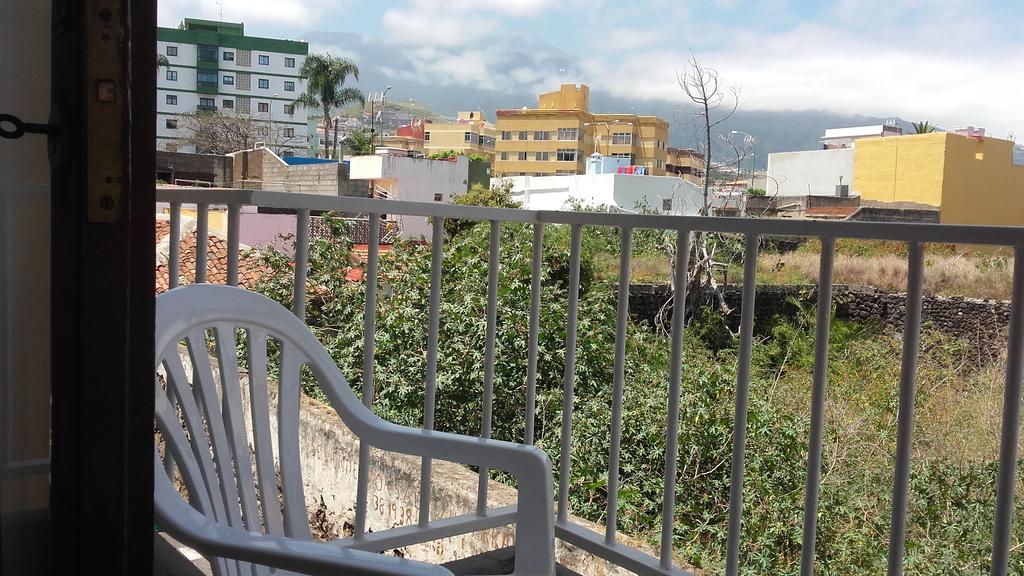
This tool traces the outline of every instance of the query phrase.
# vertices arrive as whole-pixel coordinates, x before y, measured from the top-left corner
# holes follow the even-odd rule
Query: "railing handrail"
[[[1024,244],[1024,227],[979,225],[765,219],[755,218],[554,211],[472,206],[424,202],[400,201],[402,215],[530,223],[624,226],[635,228],[677,230],[696,230],[709,232],[779,236],[852,238],[864,239],[1015,246]],[[254,205],[277,208],[366,213],[391,213],[395,211],[395,200],[239,189],[189,189],[157,187],[157,201],[165,202]]]

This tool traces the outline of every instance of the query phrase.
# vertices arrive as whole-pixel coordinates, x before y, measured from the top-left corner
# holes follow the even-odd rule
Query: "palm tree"
[[[331,114],[332,110],[357,102],[365,104],[365,98],[361,92],[354,88],[343,86],[350,75],[358,81],[359,75],[358,67],[352,60],[332,56],[328,54],[312,54],[307,57],[300,70],[299,77],[307,80],[307,91],[296,99],[293,104],[302,108],[319,109],[323,115],[323,128],[326,137],[332,125]]]
[[[937,126],[931,124],[927,121],[922,121],[920,122],[912,122],[912,125],[915,131],[915,134],[922,134],[931,133],[937,131]]]

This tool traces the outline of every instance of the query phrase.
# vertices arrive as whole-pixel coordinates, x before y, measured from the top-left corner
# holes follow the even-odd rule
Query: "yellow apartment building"
[[[669,147],[667,150],[667,173],[681,176],[685,180],[698,185],[702,185],[706,169],[706,164],[704,155],[694,149]]]
[[[589,88],[585,85],[564,84],[556,91],[539,95],[537,108],[497,110],[497,139],[494,173],[505,176],[526,175],[536,176],[578,174],[586,173],[587,157],[596,152],[608,156],[629,158],[632,166],[644,166],[651,175],[666,175],[668,123],[655,116],[640,116],[632,114],[597,114],[589,112]]]
[[[1013,142],[976,135],[972,136],[951,132],[934,133],[858,140],[855,147],[853,189],[860,194],[862,199],[885,202],[913,202],[940,207],[940,222],[954,224],[1002,225],[1024,226],[1024,167],[1013,163]]]
[[[495,156],[496,127],[486,120],[481,111],[469,111],[459,112],[456,121],[451,123],[440,123],[432,122],[424,125],[423,150],[426,155],[451,151],[462,154],[478,154],[484,156],[493,163]]]

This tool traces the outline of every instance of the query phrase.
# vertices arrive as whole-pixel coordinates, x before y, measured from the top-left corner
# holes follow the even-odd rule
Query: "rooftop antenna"
[[[217,3],[219,10],[219,19],[223,21],[223,2],[221,1],[217,1]]]

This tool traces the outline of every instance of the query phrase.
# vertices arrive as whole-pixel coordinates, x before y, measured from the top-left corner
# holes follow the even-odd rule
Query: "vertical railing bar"
[[[494,372],[496,341],[497,303],[500,257],[499,246],[501,230],[501,222],[493,219],[490,224],[488,285],[487,295],[485,361],[482,406],[481,438],[490,438],[491,434],[494,390]],[[487,467],[481,467],[479,474],[477,502],[477,514],[481,516],[486,515],[489,474]]]
[[[610,439],[607,486],[608,492],[605,539],[606,544],[611,545],[616,542],[617,522],[617,506],[619,479],[619,463],[621,450],[621,423],[624,388],[625,352],[626,329],[628,322],[628,312],[630,267],[632,244],[632,228],[623,226],[620,232],[620,260],[618,284],[616,328]]]
[[[577,339],[580,280],[581,240],[582,227],[578,224],[573,224],[571,228],[569,276],[565,363],[563,377],[562,423],[559,470],[559,488],[557,518],[558,522],[566,522],[568,517],[568,495],[571,459],[573,405],[574,401],[575,368]]]
[[[726,569],[725,574],[729,576],[736,576],[739,571],[739,551],[741,528],[746,429],[748,411],[754,314],[756,291],[756,271],[759,236],[755,234],[748,234],[745,240],[744,263],[744,277],[741,307],[740,343],[737,376],[731,471]]]
[[[364,311],[362,393],[364,406],[372,410],[374,392],[374,362],[377,284],[379,256],[380,222],[379,214],[371,213],[369,219],[366,278],[366,287]],[[355,517],[354,539],[361,539],[365,535],[368,499],[368,472],[370,457],[370,445],[361,438],[360,445],[357,478],[357,491]]]
[[[526,416],[524,436],[524,443],[531,446],[534,442],[535,424],[537,371],[539,344],[540,299],[541,285],[541,271],[543,244],[544,225],[538,221],[534,226],[532,261],[531,294],[528,349],[528,366],[526,388]]]
[[[205,283],[207,278],[208,244],[209,237],[208,228],[209,204],[201,203],[196,205],[197,210],[196,231],[195,258],[195,284]]]
[[[1010,548],[1014,493],[1016,486],[1015,472],[1018,456],[1017,452],[1021,406],[1022,380],[1024,376],[1024,246],[1017,246],[1014,251],[1014,266],[1010,321],[1008,341],[1000,448],[1000,455],[993,537],[991,576],[1006,576]]]
[[[801,576],[812,576],[814,572],[817,520],[820,489],[821,458],[824,427],[825,397],[827,383],[831,312],[835,238],[822,238],[819,271],[814,361],[812,381],[811,424],[808,453],[801,560]]]
[[[180,277],[180,253],[181,231],[181,202],[170,202],[170,226],[167,270],[168,268],[168,289],[174,289],[179,285]]]
[[[434,427],[434,415],[437,379],[438,337],[440,318],[440,299],[443,246],[444,218],[435,218],[433,222],[432,243],[431,280],[429,305],[426,383],[424,406],[424,428],[431,431]],[[419,507],[419,526],[428,526],[430,519],[430,496],[432,481],[432,463],[430,458],[423,458],[421,464]]]
[[[239,258],[240,236],[240,205],[236,204],[228,205],[227,252],[227,284],[233,286],[238,286],[239,282]]]
[[[295,267],[293,291],[293,314],[304,322],[305,318],[306,283],[307,278],[310,236],[310,210],[301,208],[297,213],[297,221],[295,249]]]
[[[662,527],[660,557],[661,568],[667,571],[672,569],[672,540],[674,524],[674,512],[678,449],[679,412],[681,388],[685,312],[689,258],[689,230],[677,230],[676,257],[673,284],[671,334],[671,353],[668,395],[668,406],[662,512]]]
[[[894,475],[891,524],[887,571],[888,576],[900,576],[903,572],[909,487],[916,377],[921,317],[923,277],[923,245],[917,241],[910,241],[908,245],[908,267],[907,296],[901,365],[900,395],[897,422],[897,448]]]

